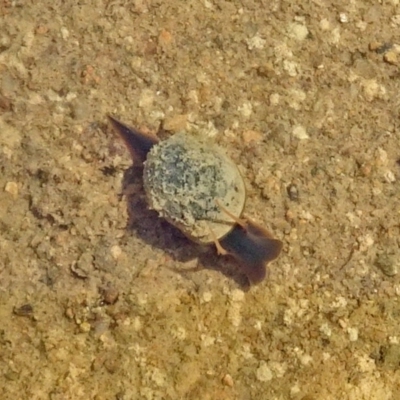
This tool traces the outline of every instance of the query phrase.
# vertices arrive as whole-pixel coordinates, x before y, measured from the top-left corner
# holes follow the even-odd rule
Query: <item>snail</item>
[[[220,147],[206,139],[199,138],[184,132],[175,134],[162,141],[155,135],[143,133],[122,123],[113,117],[109,116],[112,127],[125,143],[135,163],[143,164],[143,184],[149,208],[157,211],[160,216],[179,229],[190,239],[201,244],[215,244],[219,255],[232,255],[238,262],[251,284],[260,283],[267,275],[266,265],[278,257],[282,248],[282,241],[273,238],[266,229],[249,219],[242,216],[246,198],[245,184],[237,166]]]

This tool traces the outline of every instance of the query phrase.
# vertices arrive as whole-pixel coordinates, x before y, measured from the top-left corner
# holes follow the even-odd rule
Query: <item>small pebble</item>
[[[18,196],[19,191],[18,188],[18,184],[15,182],[7,182],[5,186],[5,191],[9,193],[15,198],[19,197]]]
[[[307,354],[303,354],[299,356],[299,360],[301,364],[305,366],[310,364],[312,360],[312,357],[309,355]]]
[[[211,301],[212,299],[212,293],[213,292],[207,291],[203,293],[202,292],[201,298],[201,302],[203,303],[207,303]]]
[[[122,252],[121,246],[115,245],[111,247],[111,254],[114,260],[116,260],[121,256]]]
[[[108,286],[106,287],[101,289],[102,299],[105,304],[110,305],[115,304],[118,299],[119,295],[119,293],[118,289],[112,286]]]
[[[68,40],[70,34],[67,28],[65,27],[61,27],[60,32],[63,40]]]
[[[265,382],[270,381],[273,377],[272,372],[265,362],[266,361],[262,361],[256,372],[256,376],[258,381]]]
[[[376,41],[372,41],[374,42],[370,42],[369,46],[369,50],[372,51],[376,52],[378,54],[382,54],[386,52],[392,48],[394,44],[390,43],[384,43]]]
[[[396,177],[394,173],[390,170],[388,170],[388,169],[384,171],[383,176],[386,182],[390,183],[394,183],[396,181]]]
[[[230,293],[230,297],[233,302],[241,302],[243,301],[245,297],[245,293],[241,290],[239,289],[235,289]]]
[[[246,40],[247,46],[249,50],[258,49],[263,49],[265,45],[266,41],[266,40],[262,38],[257,34],[251,38],[247,39]]]
[[[234,383],[232,376],[230,374],[226,374],[223,378],[222,381],[226,386],[233,387]]]
[[[294,23],[290,24],[288,28],[288,32],[289,36],[296,40],[301,41],[307,38],[309,32],[306,26],[300,23]]]
[[[305,128],[301,126],[295,126],[293,129],[292,134],[293,132],[293,136],[300,140],[304,140],[309,138],[309,136]]]
[[[347,14],[343,13],[340,13],[339,16],[339,21],[342,23],[348,23],[348,18]]]
[[[19,307],[14,307],[13,312],[15,315],[20,316],[25,316],[30,317],[33,313],[33,309],[32,305],[28,304],[25,304]]]
[[[287,59],[286,58],[283,62],[283,69],[287,72],[289,76],[294,77],[298,75],[300,69],[298,63],[295,62]]]
[[[325,19],[322,19],[319,23],[320,28],[324,31],[328,31],[331,30],[331,25],[329,21],[330,20],[323,18]]]
[[[296,202],[300,201],[299,200],[299,191],[297,185],[292,183],[293,184],[289,184],[287,188],[287,192],[290,200]]]
[[[76,277],[81,279],[85,279],[89,276],[91,268],[92,268],[93,264],[93,256],[91,252],[84,252],[79,258],[76,262],[71,265],[71,271]]]
[[[348,327],[347,330],[348,335],[351,342],[354,342],[358,340],[358,330],[359,329],[355,328]]]
[[[399,262],[396,260],[396,256],[385,252],[378,255],[376,260],[375,263],[382,271],[385,275],[391,277],[397,275],[398,271]]]
[[[72,273],[76,278],[83,279],[87,279],[88,277],[88,273],[86,270],[79,266],[80,265],[76,262],[75,262],[71,265],[70,269]]]
[[[381,43],[377,41],[374,41],[369,43],[369,50],[372,51],[376,51],[381,47]]]
[[[278,105],[280,101],[280,95],[277,93],[272,93],[269,98],[270,104],[274,106]]]
[[[82,333],[86,333],[90,332],[91,328],[91,326],[89,322],[82,322],[79,326],[79,328]]]
[[[384,54],[383,58],[385,62],[392,65],[396,65],[399,63],[399,59],[397,53],[393,51],[389,51]]]

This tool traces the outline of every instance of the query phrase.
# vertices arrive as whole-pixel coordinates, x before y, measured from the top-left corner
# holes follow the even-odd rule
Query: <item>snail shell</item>
[[[239,218],[243,211],[246,195],[244,182],[238,168],[219,146],[207,143],[206,139],[201,139],[185,133],[178,133],[165,140],[154,145],[150,150],[144,163],[143,180],[149,207],[157,211],[159,215],[177,227],[187,236],[197,242],[204,244],[211,243],[216,239],[221,239],[231,231],[235,223],[218,205],[217,202],[232,214]]]

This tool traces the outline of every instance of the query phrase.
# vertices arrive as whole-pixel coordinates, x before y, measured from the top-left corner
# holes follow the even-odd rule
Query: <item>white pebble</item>
[[[366,79],[361,81],[361,84],[363,91],[366,100],[370,102],[377,98],[384,98],[387,92],[385,87],[377,82],[375,79]]]
[[[115,245],[111,247],[111,253],[112,257],[116,260],[121,256],[122,252],[121,246]]]
[[[395,174],[390,170],[386,170],[383,175],[386,182],[390,183],[394,183],[396,180]]]
[[[295,385],[290,388],[290,395],[293,396],[297,395],[300,391],[300,388],[297,383]]]
[[[269,97],[270,104],[274,106],[278,105],[280,101],[280,95],[277,93],[272,93]]]
[[[349,340],[352,342],[354,342],[358,340],[358,329],[356,328],[349,328],[351,327],[347,328],[347,332],[349,337]]]
[[[343,13],[340,13],[339,16],[339,21],[342,23],[346,23],[348,22],[348,18],[347,14]]]
[[[308,36],[309,32],[306,26],[300,23],[294,23],[290,24],[287,30],[290,37],[294,38],[296,40],[301,41],[305,39]]]
[[[251,116],[252,112],[252,104],[248,102],[244,102],[240,107],[239,105],[238,110],[242,115],[243,117],[247,118]]]
[[[210,302],[212,299],[212,293],[209,291],[205,291],[207,292],[202,293],[201,298],[201,302],[206,303]]]
[[[202,345],[205,347],[209,347],[215,344],[215,340],[217,340],[213,337],[208,335],[203,334],[201,335]]]
[[[325,334],[328,337],[330,337],[332,333],[332,331],[328,324],[327,323],[323,323],[320,327],[319,329],[321,333]]]
[[[178,327],[174,330],[172,330],[172,335],[177,339],[182,340],[186,339],[187,335],[186,331],[184,327]]]
[[[234,386],[234,382],[232,376],[230,374],[227,374],[223,377],[222,382],[227,386],[232,387]]]
[[[263,49],[265,45],[266,41],[265,39],[262,39],[258,34],[253,37],[246,40],[247,45],[249,50],[258,49]]]
[[[270,381],[273,377],[272,371],[270,369],[265,362],[266,361],[261,361],[260,365],[257,370],[256,372],[256,376],[259,381],[264,382]]]
[[[63,40],[67,40],[69,36],[69,32],[67,28],[65,27],[61,27],[60,32],[61,30],[61,35]]]
[[[244,300],[245,294],[242,290],[238,289],[234,289],[231,293],[230,296],[231,300],[235,302],[239,302]]]
[[[19,197],[18,196],[18,192],[19,192],[18,188],[18,184],[15,182],[14,182],[10,181],[12,182],[7,182],[5,186],[5,191],[12,195],[15,198]]]
[[[307,354],[302,354],[304,355],[300,355],[299,358],[301,364],[306,366],[307,365],[311,363],[312,359],[312,357],[311,356]]]
[[[304,140],[309,138],[309,136],[307,133],[306,129],[302,126],[295,126],[292,132],[293,136],[300,140]]]
[[[286,60],[283,61],[283,69],[287,72],[289,76],[294,77],[298,75],[298,72],[299,68],[297,63],[286,59]]]

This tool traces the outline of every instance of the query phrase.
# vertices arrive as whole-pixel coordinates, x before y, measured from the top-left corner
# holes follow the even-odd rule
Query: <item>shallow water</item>
[[[386,400],[400,398],[399,293],[399,123],[399,5],[397,0],[381,4],[363,1],[323,3],[243,1],[92,1],[80,2],[3,2],[0,6],[0,166],[0,322],[0,398],[5,399],[301,399]],[[245,291],[239,267],[228,257],[217,257],[214,249],[195,245],[144,207],[140,184],[130,195],[138,200],[128,214],[126,200],[120,196],[124,171],[132,164],[129,155],[107,124],[107,113],[141,129],[156,132],[161,120],[169,131],[199,132],[222,146],[241,169],[247,188],[246,216],[268,228],[285,243],[282,255],[271,265],[269,279]]]

